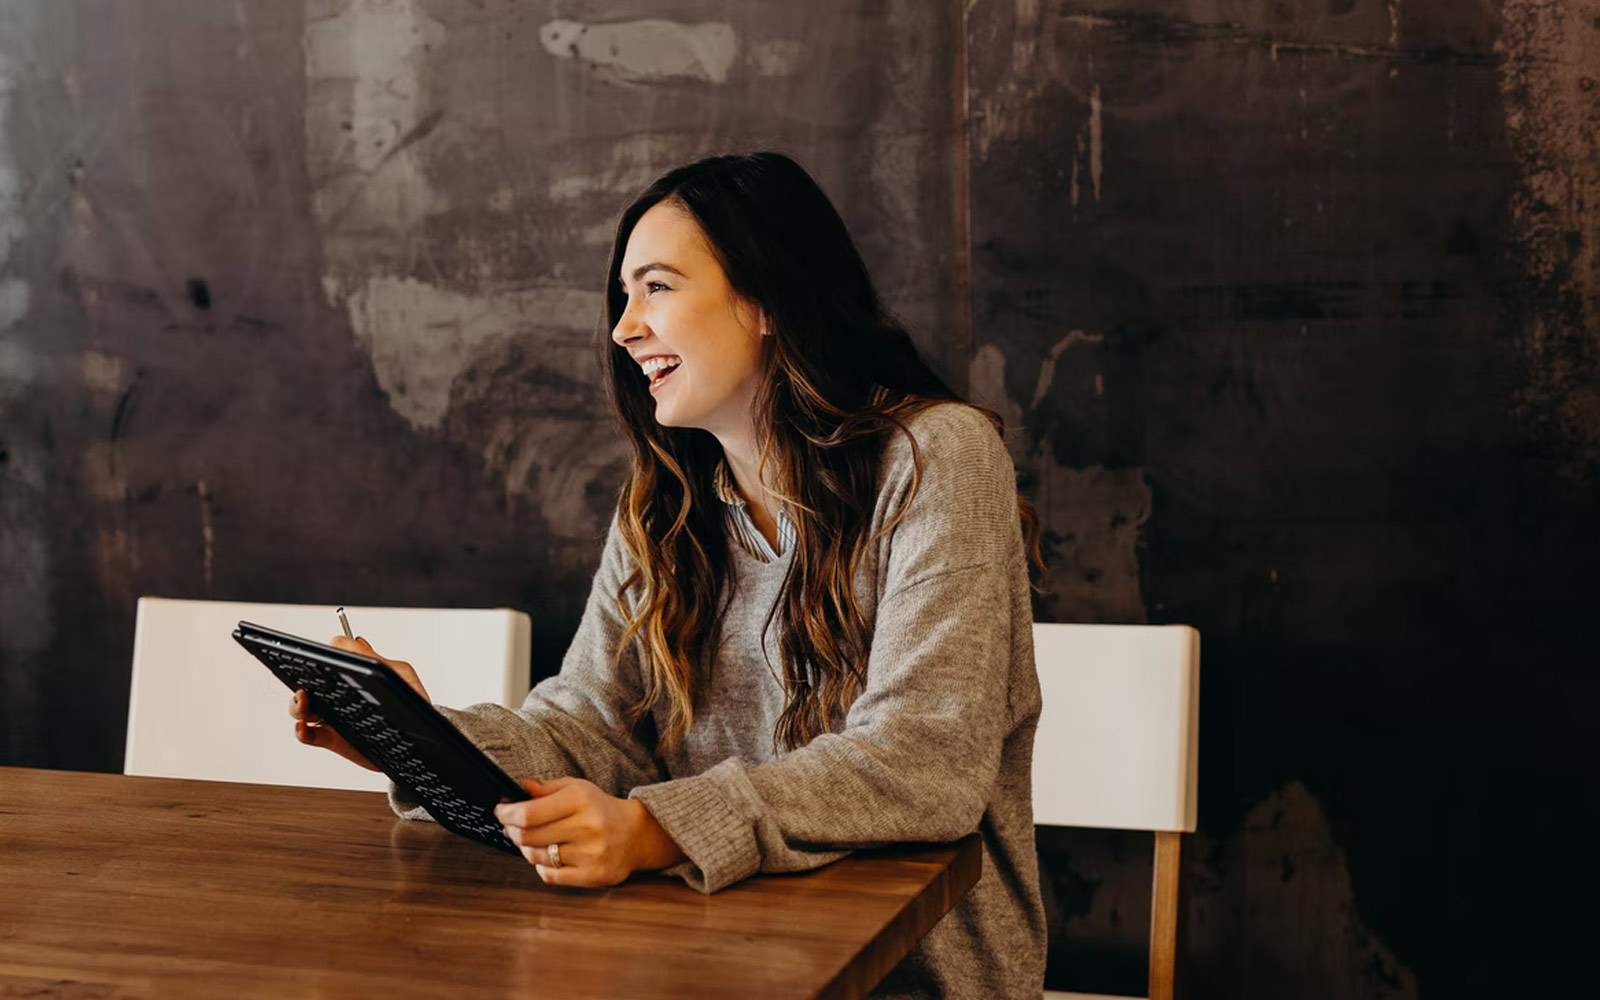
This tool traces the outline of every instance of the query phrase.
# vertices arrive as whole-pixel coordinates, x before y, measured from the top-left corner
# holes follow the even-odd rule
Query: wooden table
[[[424,823],[398,821],[377,793],[0,768],[0,997],[293,997],[426,996],[831,998],[863,996],[971,887],[979,876],[980,850],[976,836],[952,845],[860,853],[805,875],[756,877],[708,897],[666,878],[644,875],[607,891],[545,887],[529,864]]]

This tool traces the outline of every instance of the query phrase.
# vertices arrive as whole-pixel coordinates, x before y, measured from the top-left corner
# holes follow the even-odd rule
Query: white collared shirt
[[[761,562],[772,562],[790,550],[795,541],[795,527],[785,508],[777,512],[778,545],[775,551],[755,524],[749,512],[747,502],[739,493],[735,485],[727,462],[724,458],[718,465],[714,475],[713,484],[717,497],[725,504],[725,521],[730,532],[743,549],[751,556]]]

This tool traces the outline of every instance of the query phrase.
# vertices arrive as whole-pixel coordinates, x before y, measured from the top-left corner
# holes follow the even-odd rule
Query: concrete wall
[[[1571,967],[1572,927],[1597,885],[1587,851],[1600,758],[1588,736],[1600,686],[1582,623],[1594,619],[1600,527],[1600,3],[1595,0],[833,0],[798,3],[319,0],[273,4],[12,0],[0,21],[0,763],[110,770],[120,767],[134,603],[139,594],[316,602],[518,606],[535,618],[535,671],[554,670],[586,591],[622,457],[604,413],[592,348],[610,227],[629,195],[666,167],[709,152],[777,147],[803,160],[837,201],[885,292],[942,372],[1008,417],[1017,465],[1046,520],[1054,589],[1041,618],[1193,623],[1205,634],[1202,802],[1191,902],[1195,986],[1206,997],[1462,997],[1555,985]],[[1147,838],[1052,830],[1041,836],[1053,922],[1052,986],[1140,989]]]

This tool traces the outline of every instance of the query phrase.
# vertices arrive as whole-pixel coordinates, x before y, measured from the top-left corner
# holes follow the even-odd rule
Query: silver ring
[[[549,866],[558,868],[562,866],[559,845],[551,843],[546,849]]]

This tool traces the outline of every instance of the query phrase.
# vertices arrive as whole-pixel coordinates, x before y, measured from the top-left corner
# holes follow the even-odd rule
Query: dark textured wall
[[[776,3],[327,0],[263,4],[15,0],[0,18],[0,763],[115,770],[121,758],[134,602],[140,594],[316,602],[518,606],[535,618],[535,672],[553,670],[576,619],[621,467],[592,355],[605,253],[620,205],[661,169],[705,153],[776,146],[805,161],[840,205],[888,297],[943,372],[1008,417],[1019,471],[1046,520],[1053,585],[1041,618],[1192,623],[1203,631],[1202,810],[1190,904],[1194,982],[1203,997],[1509,996],[1562,983],[1596,877],[1588,848],[1600,760],[1589,735],[1600,686],[1590,645],[1600,529],[1600,0],[1166,0]],[[1052,986],[1139,989],[1149,842],[1134,835],[1052,830],[1041,836],[1053,922]]]

